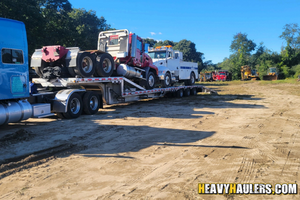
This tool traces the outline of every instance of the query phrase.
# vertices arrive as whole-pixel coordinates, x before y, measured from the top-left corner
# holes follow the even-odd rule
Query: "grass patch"
[[[263,85],[274,84],[285,84],[283,83],[293,84],[300,85],[300,82],[293,78],[289,78],[291,79],[278,80],[268,81],[259,81],[259,84]]]

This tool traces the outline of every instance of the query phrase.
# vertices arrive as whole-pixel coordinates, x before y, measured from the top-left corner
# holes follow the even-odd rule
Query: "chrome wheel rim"
[[[90,100],[90,107],[92,110],[96,110],[98,106],[98,99],[94,96],[92,96]]]
[[[91,72],[93,68],[93,64],[91,58],[89,57],[84,57],[82,61],[81,66],[82,68],[85,73],[89,73]]]
[[[73,114],[75,114],[79,113],[80,109],[80,103],[79,99],[75,98],[73,98],[70,103],[70,109]]]
[[[103,62],[103,67],[102,65],[104,72],[109,73],[110,72],[112,68],[112,64],[110,60],[111,59],[105,58]]]
[[[166,86],[169,86],[170,84],[170,77],[171,76],[167,75],[166,76],[165,82]]]
[[[150,87],[154,86],[154,82],[155,82],[153,75],[150,75],[148,79],[148,83]]]

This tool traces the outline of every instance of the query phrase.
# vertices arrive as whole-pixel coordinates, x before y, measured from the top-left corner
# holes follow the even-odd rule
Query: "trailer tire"
[[[88,115],[92,115],[97,113],[99,109],[99,105],[100,99],[99,95],[95,92],[88,91],[90,92],[86,92],[83,97],[83,112]]]
[[[105,54],[101,54],[96,57],[97,64],[95,74],[97,76],[104,77],[108,77],[112,75],[114,71],[114,60],[110,54],[104,53]]]
[[[169,72],[168,71],[165,75],[164,80],[163,79],[162,83],[163,81],[162,86],[166,88],[171,86],[172,85],[172,81],[171,76]]]
[[[63,113],[63,115],[66,119],[70,119],[77,118],[81,115],[83,108],[83,103],[81,97],[78,93],[73,93],[70,97],[68,101],[67,108],[67,112],[65,113]]]
[[[155,81],[156,82],[154,73],[151,71],[149,71],[147,75],[146,83],[145,87],[147,88],[145,89],[153,89],[155,85]]]
[[[176,93],[176,97],[181,98],[182,98],[184,94],[182,93],[184,93],[182,89],[179,89]]]
[[[80,53],[78,57],[76,68],[74,69],[75,73],[85,78],[91,77],[95,72],[96,68],[96,64],[95,55],[90,53],[91,52],[82,52],[84,53]]]
[[[192,88],[191,93],[191,95],[197,95],[197,88]]]
[[[184,96],[187,96],[185,97],[190,96],[190,89],[188,88],[184,90]]]

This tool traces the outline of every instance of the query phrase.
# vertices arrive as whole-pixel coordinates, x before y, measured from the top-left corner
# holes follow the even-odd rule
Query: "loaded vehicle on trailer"
[[[153,65],[152,60],[145,51],[145,45],[141,37],[124,29],[122,30],[104,31],[99,33],[98,40],[97,50],[90,50],[80,51],[80,47],[64,47],[59,45],[53,46],[46,46],[41,49],[35,50],[31,62],[31,67],[34,68],[39,77],[49,79],[57,78],[80,77],[86,78],[91,77],[108,77],[113,75],[118,76],[123,76],[148,89],[154,88],[155,84],[158,80],[158,71],[157,66]]]
[[[172,93],[179,97],[185,96],[194,95],[198,92],[214,92],[200,85],[186,86],[181,86],[166,88],[160,88],[146,89],[133,81],[123,76],[111,77],[69,77],[65,78],[61,77],[62,71],[57,71],[56,77],[52,79],[51,76],[46,78],[38,78],[32,79],[35,84],[31,84],[29,79],[28,56],[28,49],[26,31],[24,23],[17,21],[8,19],[0,18],[0,27],[7,31],[0,33],[0,125],[22,121],[32,117],[39,118],[50,116],[57,114],[61,118],[74,118],[78,117],[83,113],[91,115],[97,113],[99,109],[103,107],[103,103],[110,104],[133,101],[137,101],[141,99],[161,97]],[[61,48],[52,48],[52,53],[60,59]],[[60,62],[61,66],[55,67],[66,67],[64,63],[57,60],[52,60],[51,68]],[[64,58],[75,56],[78,54],[67,55],[72,52],[68,51]],[[68,60],[72,62],[73,57]],[[87,61],[91,56],[87,56]],[[46,51],[50,52],[50,48]],[[53,69],[50,74],[55,70]]]
[[[163,86],[164,87],[168,87],[172,85],[177,82],[183,82],[187,85],[191,85],[195,84],[196,80],[199,80],[198,68],[198,64],[196,63],[183,61],[183,56],[182,52],[173,49],[171,45],[166,46],[159,46],[155,48],[152,47],[148,49],[148,53],[152,59],[155,66],[157,66],[159,73],[159,79]]]
[[[268,69],[268,71],[267,75],[265,75],[263,76],[263,80],[277,80],[278,78],[278,74],[277,69],[276,67],[272,67]]]

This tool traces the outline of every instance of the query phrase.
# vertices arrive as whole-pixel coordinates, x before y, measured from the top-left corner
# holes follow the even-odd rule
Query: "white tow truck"
[[[171,45],[166,46],[159,46],[155,48],[151,47],[148,49],[148,53],[152,59],[155,66],[157,66],[159,74],[158,75],[161,82],[164,87],[168,87],[172,85],[177,82],[183,82],[187,85],[193,85],[198,79],[199,81],[198,64],[196,63],[183,61],[183,56],[182,52],[173,49]]]

